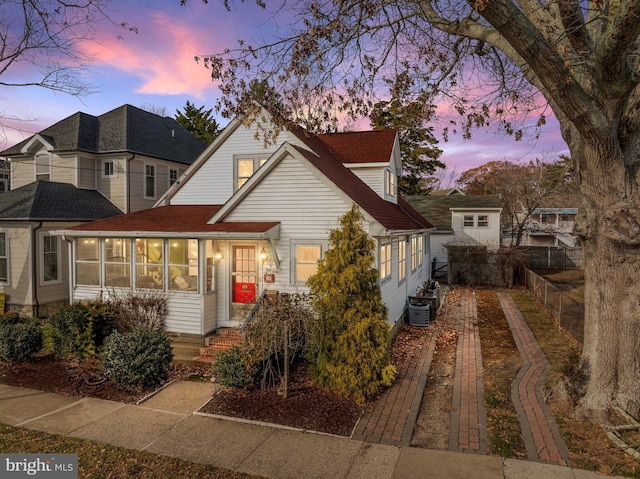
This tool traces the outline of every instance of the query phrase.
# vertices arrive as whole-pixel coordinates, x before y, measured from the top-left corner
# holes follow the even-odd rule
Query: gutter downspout
[[[137,156],[133,152],[131,158],[125,159],[126,163],[126,169],[125,176],[126,186],[125,188],[126,192],[125,209],[126,207],[125,214],[130,212],[130,200],[131,196],[130,191],[131,174],[130,169],[130,164],[132,160]]]
[[[37,231],[41,229],[44,223],[41,220],[36,228],[32,228],[32,285],[34,308],[34,315],[37,319],[39,316],[39,312],[38,289],[37,285],[38,281],[37,269],[38,257],[38,252]]]

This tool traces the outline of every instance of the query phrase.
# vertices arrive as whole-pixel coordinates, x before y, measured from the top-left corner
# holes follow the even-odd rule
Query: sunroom
[[[170,332],[203,337],[221,326],[227,326],[233,321],[234,303],[255,303],[257,292],[263,288],[260,255],[268,255],[270,259],[277,258],[273,242],[279,238],[280,226],[278,222],[232,222],[211,224],[207,223],[217,206],[184,206],[160,207],[53,232],[67,240],[70,250],[71,302],[98,299],[107,299],[109,295],[140,290],[141,294],[167,294],[169,301],[166,329]],[[238,292],[243,293],[242,297],[236,297]]]

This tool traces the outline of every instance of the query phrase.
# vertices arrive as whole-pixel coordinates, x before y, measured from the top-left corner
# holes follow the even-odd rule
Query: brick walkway
[[[432,323],[422,338],[416,343],[404,364],[399,368],[396,382],[384,393],[383,397],[378,400],[374,409],[358,423],[352,437],[359,440],[390,445],[409,446],[419,410],[435,346],[435,340],[439,331],[436,323]]]
[[[514,301],[508,293],[496,293],[500,302],[521,355],[523,364],[512,386],[512,400],[520,418],[521,427],[529,460],[565,465],[568,463],[568,451],[551,414],[548,410],[541,396],[541,385],[550,367],[544,354]]]
[[[482,362],[479,331],[477,327],[477,310],[475,293],[466,289],[461,292],[460,315],[458,319],[458,342],[456,358],[455,380],[453,390],[453,408],[450,425],[449,444],[449,450],[463,452],[486,454],[487,448],[487,417],[483,402],[484,395]]]
[[[460,303],[446,301],[445,307],[438,313],[457,320],[458,340],[451,420],[449,434],[449,450],[470,453],[487,454],[487,416],[483,401],[484,392],[481,347],[477,321],[476,293],[469,289],[460,289]],[[549,368],[547,360],[510,295],[506,293],[497,293],[500,302],[523,360],[523,365],[512,385],[512,399],[519,416],[529,460],[564,465],[568,464],[568,452],[551,414],[547,409],[541,397],[541,384]],[[376,403],[375,408],[357,424],[352,437],[358,440],[409,447],[419,410],[435,346],[435,340],[440,332],[437,321],[429,326],[427,332],[415,346],[408,359],[399,370],[397,380]]]

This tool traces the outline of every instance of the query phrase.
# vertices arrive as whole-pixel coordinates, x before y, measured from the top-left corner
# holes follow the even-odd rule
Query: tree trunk
[[[576,225],[576,233],[581,237],[584,256],[585,280],[585,324],[582,363],[586,381],[585,393],[580,403],[580,411],[592,419],[605,422],[611,405],[618,405],[636,418],[640,417],[640,245],[640,197],[636,172],[639,151],[636,145],[622,152],[617,136],[612,134],[607,137],[582,139],[569,144],[574,160],[578,161],[581,198],[580,217]]]

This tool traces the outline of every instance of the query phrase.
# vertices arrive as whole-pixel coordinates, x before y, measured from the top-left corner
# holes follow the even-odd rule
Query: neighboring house
[[[10,161],[0,159],[0,193],[4,192],[9,191],[10,187]]]
[[[5,294],[8,308],[29,316],[42,316],[69,300],[69,266],[68,247],[61,237],[48,235],[49,230],[70,227],[81,223],[151,207],[180,176],[207,146],[171,118],[161,117],[127,104],[97,117],[79,112],[3,151],[0,155],[11,159],[11,191],[0,194],[0,292]]]
[[[16,311],[25,316],[43,316],[68,302],[69,294],[69,249],[62,237],[49,235],[51,230],[73,226],[85,222],[121,214],[120,210],[95,190],[81,190],[68,183],[38,181],[4,193],[0,195],[0,291],[6,295],[7,310]]]
[[[356,203],[364,216],[364,228],[375,240],[381,291],[391,325],[400,326],[410,296],[429,279],[428,232],[432,226],[397,194],[397,178],[401,171],[401,158],[397,134],[392,130],[335,134],[314,136],[296,128],[281,131],[274,145],[265,148],[263,140],[256,138],[256,124],[245,125],[237,119],[230,123],[185,174],[182,182],[173,186],[154,208],[57,231],[72,244],[73,272],[72,300],[76,301],[104,297],[115,288],[169,291],[168,331],[202,340],[218,328],[240,326],[247,317],[248,307],[267,291],[307,292],[306,279],[317,270],[317,263],[328,249],[329,231],[339,227],[339,219]]]
[[[576,237],[572,234],[576,217],[578,213],[578,208],[565,207],[561,208],[542,207],[533,210],[531,217],[526,227],[521,244],[523,246],[565,246],[574,247],[576,244]]]
[[[451,188],[431,191],[429,194],[432,196],[448,196],[461,195],[465,195],[466,193],[460,189],[456,187],[455,188]]]
[[[499,248],[501,243],[501,231],[500,218],[502,207],[499,195],[477,195],[451,194],[441,196],[425,195],[412,195],[405,198],[417,211],[435,226],[429,237],[431,254],[437,263],[446,263],[448,259],[447,245],[487,245],[491,251]]]
[[[43,130],[29,138],[1,152],[0,156],[11,158],[11,188],[17,188],[41,180],[72,184],[78,188],[98,191],[122,211],[126,213],[152,207],[155,203],[207,146],[172,118],[159,116],[129,105],[124,105],[97,117],[79,112]]]

